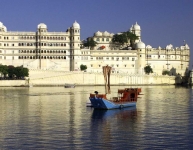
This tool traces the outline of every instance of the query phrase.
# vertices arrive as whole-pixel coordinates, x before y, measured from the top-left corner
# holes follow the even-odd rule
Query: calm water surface
[[[0,88],[0,149],[193,149],[193,95],[192,88],[188,88],[171,86],[146,86],[142,87],[143,96],[139,99],[136,107],[132,108],[105,111],[101,110],[95,110],[92,108],[86,106],[86,102],[88,101],[89,93],[93,93],[96,90],[103,94],[104,88],[99,86],[97,87],[77,87],[74,89],[66,89],[62,87],[44,87],[22,88]],[[116,90],[125,87],[112,86],[112,93],[115,93],[108,97],[116,96]]]

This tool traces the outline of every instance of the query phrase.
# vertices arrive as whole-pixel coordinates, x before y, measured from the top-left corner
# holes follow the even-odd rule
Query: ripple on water
[[[77,87],[74,89],[65,89],[62,87],[55,87],[33,88],[29,89],[23,88],[6,88],[2,90],[0,88],[0,124],[1,128],[0,141],[0,149],[92,149],[119,149],[192,149],[193,133],[193,106],[192,89],[184,88],[176,88],[172,86],[165,87],[153,86],[151,87],[142,87],[143,94],[139,100],[138,99],[137,107],[132,109],[113,110],[103,111],[85,107],[87,101],[90,93],[96,90],[103,91],[103,87],[81,87]],[[115,93],[118,88],[123,88],[114,86],[111,93]]]

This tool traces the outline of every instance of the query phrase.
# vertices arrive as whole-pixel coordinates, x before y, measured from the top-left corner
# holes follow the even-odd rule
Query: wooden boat
[[[63,86],[66,88],[75,88],[75,84],[71,84],[67,83]]]
[[[93,107],[97,109],[118,109],[127,107],[136,106],[137,98],[139,98],[138,95],[142,95],[141,92],[141,88],[126,88],[124,89],[118,89],[118,97],[113,97],[112,99],[108,99],[106,98],[106,94],[98,94],[97,90],[96,92],[95,90],[95,94],[90,94],[90,96],[89,98],[91,102],[92,106]]]
[[[127,107],[136,106],[137,99],[141,92],[141,88],[132,88],[118,89],[118,96],[111,99],[107,99],[106,97],[106,94],[109,94],[110,94],[110,79],[111,67],[107,65],[108,66],[103,66],[103,73],[105,81],[105,94],[98,94],[97,90],[96,92],[95,90],[95,94],[90,94],[90,96],[89,98],[91,102],[91,106],[97,109],[114,109]]]

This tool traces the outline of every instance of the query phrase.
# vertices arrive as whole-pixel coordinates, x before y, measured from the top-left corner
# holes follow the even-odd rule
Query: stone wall
[[[38,86],[64,86],[65,83],[74,83],[78,85],[104,85],[104,77],[102,73],[79,72],[78,71],[72,72],[70,72],[52,71],[42,70],[30,70],[29,83],[29,85]],[[145,75],[125,74],[111,74],[111,79],[110,77],[111,85],[149,85],[168,84],[175,84],[175,76],[171,76]]]
[[[28,86],[28,84],[26,80],[0,80],[0,87],[6,87],[19,86]]]

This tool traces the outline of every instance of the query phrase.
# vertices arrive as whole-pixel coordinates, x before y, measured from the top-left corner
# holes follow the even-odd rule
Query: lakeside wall
[[[74,83],[78,85],[104,85],[104,77],[102,73],[79,72],[75,71],[76,72],[64,72],[60,71],[36,70],[30,70],[29,83],[29,85],[38,86],[64,86],[65,83]],[[149,75],[145,75],[125,74],[111,74],[110,81],[111,81],[111,85],[155,85],[162,84],[160,85],[171,84],[175,84],[175,76],[167,76]]]
[[[102,73],[79,72],[71,72],[43,70],[30,70],[29,73],[29,79],[23,80],[0,80],[0,86],[64,86],[65,83],[74,83],[77,85],[104,85],[104,77]],[[176,83],[175,76],[166,76],[150,75],[146,75],[126,74],[111,74],[110,81],[111,81],[111,85],[172,85]]]

